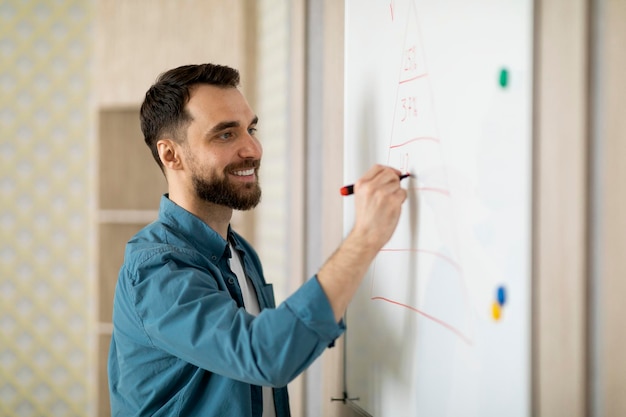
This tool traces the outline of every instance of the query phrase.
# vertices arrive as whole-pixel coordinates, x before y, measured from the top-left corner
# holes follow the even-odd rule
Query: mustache
[[[253,168],[257,171],[260,167],[260,160],[255,160],[251,159],[249,160],[245,160],[241,162],[235,163],[230,164],[225,167],[225,171],[227,172],[231,172],[235,170],[237,170]]]

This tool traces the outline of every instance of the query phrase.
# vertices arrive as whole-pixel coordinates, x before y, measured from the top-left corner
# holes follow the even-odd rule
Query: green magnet
[[[508,75],[509,77],[508,70],[504,68],[500,70],[499,81],[500,86],[504,88],[505,87],[508,85]]]

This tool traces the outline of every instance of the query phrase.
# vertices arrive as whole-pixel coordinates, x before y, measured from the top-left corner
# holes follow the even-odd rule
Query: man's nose
[[[257,138],[247,132],[242,139],[243,141],[239,153],[242,158],[249,158],[260,159],[262,155],[262,148],[261,144]]]

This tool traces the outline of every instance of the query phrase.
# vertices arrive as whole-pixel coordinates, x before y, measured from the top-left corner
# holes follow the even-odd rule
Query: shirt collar
[[[171,227],[194,247],[209,256],[212,262],[216,263],[224,256],[230,257],[230,250],[228,246],[228,242],[218,233],[198,217],[170,200],[168,194],[164,194],[161,198],[159,213],[159,221]],[[229,224],[228,231],[228,235],[232,236],[233,232]]]

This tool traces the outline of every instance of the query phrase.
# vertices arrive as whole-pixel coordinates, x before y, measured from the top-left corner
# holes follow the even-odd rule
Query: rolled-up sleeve
[[[343,322],[337,323],[334,317],[334,313],[327,297],[320,285],[316,275],[285,301],[285,305],[305,324],[318,334],[321,340],[326,340],[330,346],[345,330],[345,326]]]

